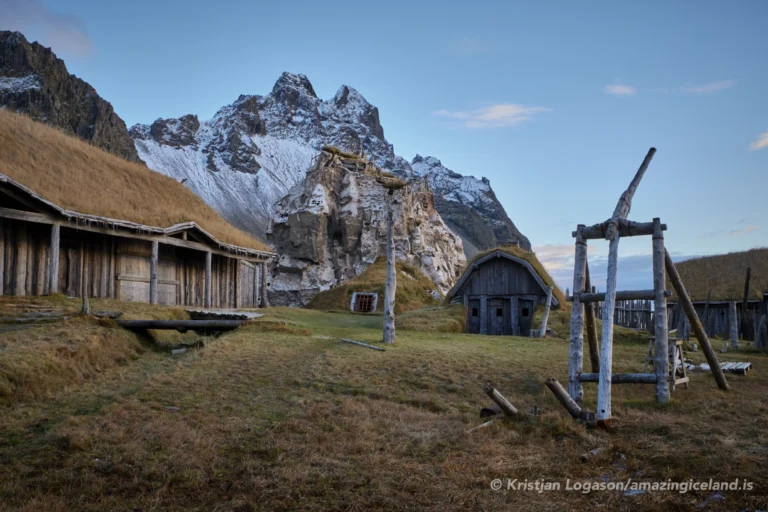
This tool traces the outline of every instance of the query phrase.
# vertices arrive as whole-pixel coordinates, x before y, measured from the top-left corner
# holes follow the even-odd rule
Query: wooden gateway
[[[194,222],[178,224],[165,228],[145,225],[125,220],[106,218],[67,210],[51,202],[4,174],[0,174],[0,295],[44,295],[61,293],[74,297],[84,293],[88,296],[165,305],[181,305],[234,308],[266,305],[266,265],[275,253],[222,243]]]
[[[449,293],[450,303],[463,303],[467,309],[467,332],[494,335],[508,335],[529,336],[532,326],[532,318],[537,305],[546,301],[549,288],[530,263],[501,249],[498,249],[480,258],[469,267]],[[557,299],[553,295],[552,303],[555,307],[559,306]]]

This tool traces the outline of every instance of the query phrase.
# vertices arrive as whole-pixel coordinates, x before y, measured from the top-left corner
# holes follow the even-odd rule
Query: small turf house
[[[532,326],[532,318],[537,305],[546,302],[548,285],[530,262],[515,253],[520,251],[508,251],[501,248],[480,255],[469,265],[464,273],[449,293],[448,297],[451,303],[463,303],[467,310],[466,332],[493,335],[515,335],[528,336]],[[552,306],[557,307],[559,302],[555,293],[552,299]]]
[[[43,125],[9,112],[0,112],[0,295],[45,295],[59,293],[74,297],[83,295],[165,305],[233,308],[266,305],[267,264],[275,256],[262,243],[228,224],[194,194],[176,180],[161,175],[141,165],[130,163]]]

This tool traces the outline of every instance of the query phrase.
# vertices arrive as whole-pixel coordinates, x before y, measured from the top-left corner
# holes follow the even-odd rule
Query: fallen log
[[[656,374],[646,373],[641,373],[639,374],[613,374],[611,377],[611,383],[614,384],[630,383],[641,384],[657,384],[657,378]],[[599,382],[599,373],[583,373],[579,375],[579,380],[582,382]]]
[[[116,323],[122,327],[131,330],[176,330],[183,333],[189,330],[202,331],[223,331],[235,329],[246,323],[244,321],[234,320],[117,320]]]
[[[385,349],[380,347],[373,346],[365,343],[353,340],[341,338],[341,341],[348,343],[357,345],[379,351],[385,351]]]
[[[487,383],[484,388],[485,393],[499,406],[504,414],[511,417],[516,417],[519,413],[517,409],[500,393],[494,387]]]
[[[546,385],[574,419],[580,419],[583,415],[583,411],[579,405],[574,401],[558,381],[554,378],[550,378],[545,383]]]

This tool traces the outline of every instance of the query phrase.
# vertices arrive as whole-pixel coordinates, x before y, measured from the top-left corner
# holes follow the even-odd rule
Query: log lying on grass
[[[373,346],[365,343],[353,340],[341,338],[341,341],[348,343],[357,345],[379,351],[385,351],[385,349],[380,347]]]
[[[638,374],[613,374],[611,377],[611,383],[614,384],[630,383],[637,384],[657,384],[657,378],[656,374],[648,373],[640,373]],[[582,382],[599,382],[599,373],[583,373],[579,375],[579,380]]]
[[[519,412],[507,399],[492,386],[490,384],[486,384],[484,388],[485,393],[501,408],[505,415],[512,417],[518,417]]]

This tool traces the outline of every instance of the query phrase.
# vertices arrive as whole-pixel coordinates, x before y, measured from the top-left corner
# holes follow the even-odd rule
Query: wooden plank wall
[[[0,295],[46,295],[53,292],[75,297],[80,296],[81,284],[81,269],[87,269],[87,293],[92,298],[112,298],[127,301],[149,302],[150,254],[152,242],[89,233],[62,226],[59,259],[59,279],[55,290],[49,290],[50,226],[0,218]],[[160,244],[158,275],[158,303],[165,305],[187,305],[200,307],[204,305],[205,253]],[[212,268],[212,307],[235,308],[239,301],[241,307],[254,307],[258,298],[258,270],[250,263],[214,254]],[[239,291],[240,301],[236,300]]]
[[[497,258],[486,262],[473,272],[469,280],[457,291],[456,295],[461,296],[467,291],[470,295],[498,295],[502,296],[517,295],[539,295],[546,296],[546,292],[542,289],[527,269],[516,262],[503,258]]]

